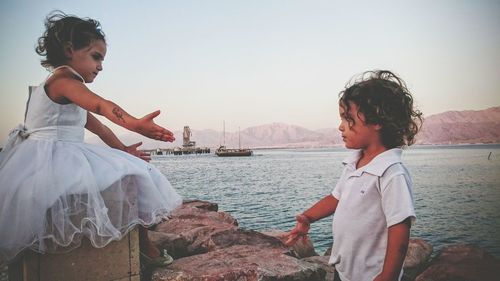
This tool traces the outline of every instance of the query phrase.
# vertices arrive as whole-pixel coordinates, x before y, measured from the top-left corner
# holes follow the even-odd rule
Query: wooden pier
[[[175,148],[161,148],[149,150],[140,150],[142,151],[150,154],[151,155],[159,156],[164,155],[177,155],[198,154],[210,154],[211,152],[211,148],[207,147],[177,147]]]

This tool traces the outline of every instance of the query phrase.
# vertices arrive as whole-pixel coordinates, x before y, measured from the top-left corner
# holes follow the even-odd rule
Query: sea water
[[[152,162],[165,174],[172,184],[185,199],[198,199],[219,203],[219,210],[231,214],[243,228],[261,231],[272,229],[291,230],[295,224],[295,215],[300,213],[331,192],[343,169],[342,160],[352,152],[343,148],[330,148],[328,149],[290,149],[256,150],[253,157],[221,158],[211,154],[172,156],[155,156]],[[422,238],[434,246],[435,253],[444,246],[453,244],[464,243],[477,245],[500,258],[500,145],[464,145],[462,146],[416,146],[404,150],[403,159],[412,176],[414,184],[413,190],[417,220],[411,231],[411,236]],[[331,216],[313,224],[310,233],[317,252],[321,255],[332,243]]]

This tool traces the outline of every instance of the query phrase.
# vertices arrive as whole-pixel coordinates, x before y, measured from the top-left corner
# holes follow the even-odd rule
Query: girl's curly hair
[[[94,40],[101,40],[105,41],[105,36],[103,32],[100,28],[100,22],[89,18],[81,18],[74,16],[68,15],[60,11],[53,11],[46,17],[45,24],[46,29],[44,33],[38,40],[38,46],[34,49],[39,55],[47,57],[41,61],[41,65],[48,69],[57,67],[66,63],[68,59],[65,52],[65,48],[69,46],[76,50],[84,48],[90,45]]]
[[[356,79],[352,79],[339,94],[339,103],[348,113],[351,107],[350,103],[356,104],[359,108],[358,115],[360,112],[364,115],[366,124],[377,124],[381,126],[381,140],[383,145],[388,149],[412,145],[415,140],[414,138],[420,129],[423,122],[422,112],[413,108],[413,98],[404,81],[392,72],[385,70],[377,70],[364,72]],[[354,120],[347,116],[350,125]]]

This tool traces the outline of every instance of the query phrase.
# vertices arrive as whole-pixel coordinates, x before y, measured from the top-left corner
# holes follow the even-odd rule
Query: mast
[[[240,132],[240,127],[238,127],[239,139],[239,148],[241,151],[241,145]]]
[[[223,120],[223,142],[224,148],[226,146],[225,141],[225,120]]]

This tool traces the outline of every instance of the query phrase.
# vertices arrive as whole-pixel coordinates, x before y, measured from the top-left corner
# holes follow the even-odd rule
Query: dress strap
[[[83,82],[85,82],[84,78],[75,70],[71,67],[67,65],[63,65],[61,66],[60,66],[54,69],[53,72],[54,72],[59,69],[66,68],[68,69],[75,75]]]

